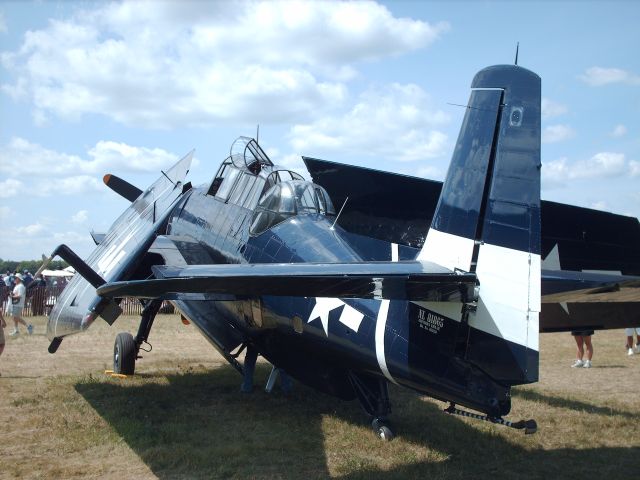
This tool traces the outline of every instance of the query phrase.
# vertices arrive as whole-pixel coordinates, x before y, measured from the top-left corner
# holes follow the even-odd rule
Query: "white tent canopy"
[[[73,271],[61,270],[50,270],[46,269],[41,272],[43,276],[48,277],[71,277],[75,274],[74,273]]]

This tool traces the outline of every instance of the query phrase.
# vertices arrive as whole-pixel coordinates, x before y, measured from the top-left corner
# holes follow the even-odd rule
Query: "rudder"
[[[469,326],[465,357],[498,380],[510,384],[536,382],[538,375],[538,319],[540,307],[540,77],[519,66],[502,65],[486,68],[477,74],[472,83],[472,93],[436,211],[423,248],[417,259],[436,262],[448,268],[476,272],[480,284],[477,310],[466,317]]]

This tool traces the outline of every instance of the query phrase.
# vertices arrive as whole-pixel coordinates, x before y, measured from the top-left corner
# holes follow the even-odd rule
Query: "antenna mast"
[[[517,42],[516,52],[515,59],[515,64],[517,67],[518,63],[518,56],[519,46],[519,42]]]

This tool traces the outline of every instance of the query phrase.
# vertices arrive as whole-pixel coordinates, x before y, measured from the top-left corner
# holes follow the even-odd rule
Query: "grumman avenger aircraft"
[[[242,374],[239,352],[249,346],[302,383],[346,400],[359,398],[380,438],[390,439],[388,383],[394,383],[450,403],[445,412],[464,415],[532,432],[536,430],[535,420],[512,422],[503,419],[511,409],[510,387],[538,381],[538,341],[541,304],[540,143],[540,77],[522,67],[504,65],[485,68],[473,78],[471,95],[452,160],[422,248],[347,231],[339,222],[340,210],[322,186],[305,180],[299,174],[274,165],[255,140],[240,137],[210,183],[196,189],[185,181],[192,154],[185,156],[144,192],[113,175],[104,176],[106,184],[132,202],[84,262],[63,244],[52,253],[66,259],[78,272],[59,298],[48,320],[49,351],[54,354],[65,336],[86,330],[99,316],[112,325],[122,311],[118,304],[123,297],[138,297],[145,305],[137,335],[118,333],[114,349],[114,372],[131,374],[163,300],[171,300],[183,317],[193,323],[220,353]],[[634,277],[554,272],[553,293],[580,290],[582,295],[605,285],[622,285]],[[460,410],[457,404],[482,413]],[[357,190],[358,177],[349,180]]]

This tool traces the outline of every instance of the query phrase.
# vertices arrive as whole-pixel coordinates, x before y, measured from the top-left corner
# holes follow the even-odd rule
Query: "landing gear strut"
[[[395,436],[388,418],[391,412],[387,384],[386,380],[380,378],[366,377],[350,373],[349,378],[351,383],[363,408],[372,418],[371,426],[378,436],[385,441],[391,441]]]
[[[129,375],[133,375],[135,371],[135,363],[137,359],[142,358],[139,354],[142,344],[147,342],[148,337],[155,318],[162,304],[162,300],[154,299],[144,303],[140,325],[135,339],[129,332],[120,332],[116,337],[114,346],[113,367],[114,373]]]

